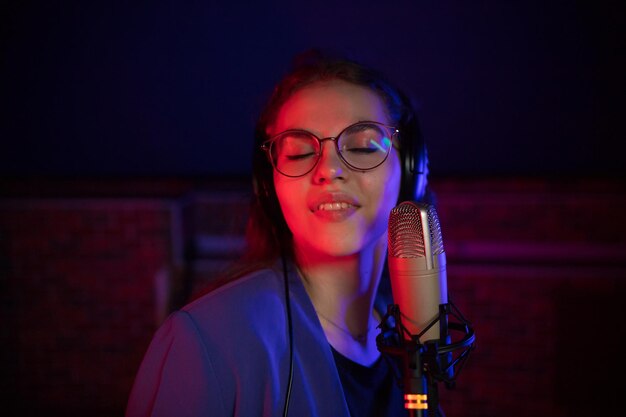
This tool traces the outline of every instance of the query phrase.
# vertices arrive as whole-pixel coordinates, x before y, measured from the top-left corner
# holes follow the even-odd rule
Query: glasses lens
[[[392,145],[392,141],[390,135],[384,127],[371,123],[360,123],[350,127],[342,133],[338,139],[338,147],[342,156],[347,163],[355,168],[362,169],[371,169],[381,164],[386,158]]]
[[[303,175],[310,171],[316,163],[319,152],[319,142],[311,135],[305,132],[287,132],[276,138],[272,144],[271,153],[276,169],[285,175],[290,176],[298,176]]]

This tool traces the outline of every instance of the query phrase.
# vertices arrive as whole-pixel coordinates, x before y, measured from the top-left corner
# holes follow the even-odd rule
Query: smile
[[[334,202],[330,203],[322,203],[318,205],[317,210],[320,211],[333,211],[344,210],[355,207],[354,205],[344,202]]]

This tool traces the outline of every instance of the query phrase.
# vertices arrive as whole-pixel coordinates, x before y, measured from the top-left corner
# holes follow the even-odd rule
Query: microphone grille
[[[434,206],[428,205],[428,218],[431,240],[433,255],[438,255],[444,252],[443,241],[442,237],[440,224],[438,216]]]
[[[430,245],[429,256],[438,255],[444,252],[440,224],[437,213],[433,205],[423,203],[409,202],[402,202],[391,211],[389,219],[388,236],[389,255],[398,258],[412,258],[427,257],[427,251],[426,245]],[[426,224],[423,223],[425,218]]]

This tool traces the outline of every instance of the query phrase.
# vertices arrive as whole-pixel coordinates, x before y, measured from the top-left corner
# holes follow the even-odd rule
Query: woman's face
[[[279,202],[286,221],[293,235],[297,253],[304,254],[308,257],[351,256],[367,248],[386,246],[388,217],[398,198],[400,183],[400,163],[396,150],[392,147],[389,156],[383,164],[369,171],[360,172],[349,169],[338,156],[335,145],[332,141],[324,141],[322,147],[322,155],[314,169],[304,176],[295,178],[286,177],[274,170],[274,183]],[[335,137],[346,127],[359,121],[375,121],[390,125],[385,105],[376,93],[367,88],[342,81],[334,80],[315,83],[298,91],[286,101],[278,113],[275,123],[269,128],[269,134],[273,135],[289,129],[299,129],[306,130],[321,138]]]

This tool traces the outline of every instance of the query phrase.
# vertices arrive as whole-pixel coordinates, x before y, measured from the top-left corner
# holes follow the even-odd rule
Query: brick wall
[[[2,282],[2,390],[5,401],[23,412],[53,415],[121,415],[139,362],[156,327],[171,307],[205,284],[215,272],[238,252],[246,216],[247,195],[240,184],[235,192],[224,192],[224,185],[160,187],[152,182],[110,182],[94,184],[47,184],[43,187],[10,184],[0,205],[0,274]],[[448,416],[517,416],[536,415],[569,416],[607,413],[617,407],[618,388],[607,381],[609,376],[625,374],[617,341],[624,339],[626,276],[626,202],[624,186],[617,182],[517,179],[513,180],[447,180],[433,181],[449,266],[448,281],[452,300],[473,324],[477,334],[477,349],[472,353],[453,390],[441,388],[442,402]]]
[[[477,346],[459,377],[456,389],[442,392],[442,401],[448,416],[567,416],[610,415],[619,409],[620,385],[612,383],[612,377],[620,379],[626,369],[622,362],[620,341],[626,341],[626,326],[621,325],[621,318],[626,316],[626,198],[624,186],[613,183],[519,180],[515,181],[457,181],[437,184],[438,206],[449,266],[448,283],[451,296],[464,314],[472,322],[477,335]]]
[[[0,205],[0,258],[3,292],[3,368],[2,389],[5,403],[12,404],[17,415],[81,415],[102,416],[121,415],[137,366],[151,337],[158,319],[155,304],[156,297],[154,281],[159,271],[171,265],[171,206],[166,202],[119,199],[54,199],[36,200],[7,200]]]

